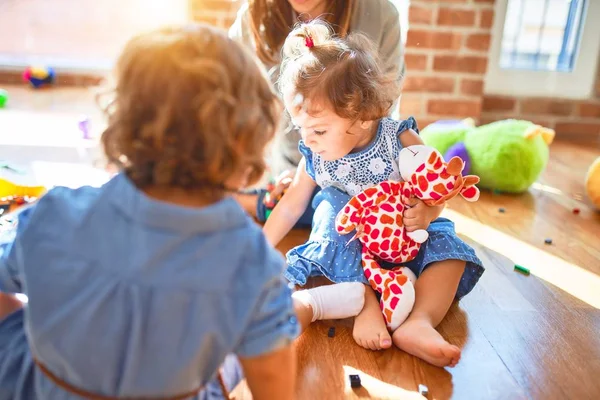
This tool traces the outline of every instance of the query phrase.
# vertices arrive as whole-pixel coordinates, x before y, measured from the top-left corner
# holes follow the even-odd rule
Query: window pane
[[[572,71],[578,46],[586,0],[508,0],[508,4],[503,34],[500,61],[501,68],[512,69],[523,69],[557,71]]]

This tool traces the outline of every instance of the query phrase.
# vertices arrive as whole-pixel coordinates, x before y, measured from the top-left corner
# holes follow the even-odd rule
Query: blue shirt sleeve
[[[274,249],[267,249],[267,262],[272,264],[265,267],[273,271],[278,271],[264,286],[259,298],[248,327],[245,331],[235,351],[239,357],[253,357],[272,352],[290,344],[299,334],[300,329],[293,306],[291,295],[291,290],[283,276],[284,261],[280,254]]]
[[[398,129],[398,135],[405,131],[406,130],[410,129],[414,130],[419,135],[419,131],[416,120],[415,120],[412,116],[407,119],[401,122]]]
[[[299,143],[299,152],[302,154],[306,161],[306,171],[310,177],[314,180],[316,180],[315,175],[315,171],[313,163],[313,154],[311,150],[306,146],[302,140],[300,140]]]
[[[23,251],[22,246],[22,237],[35,205],[25,207],[13,214],[6,216],[0,220],[0,291],[12,293],[21,293],[22,287],[19,264],[19,252]]]

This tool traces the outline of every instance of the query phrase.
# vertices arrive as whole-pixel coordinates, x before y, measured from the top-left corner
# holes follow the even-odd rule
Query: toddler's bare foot
[[[436,366],[443,367],[447,366],[453,367],[459,362],[461,355],[461,351],[458,347],[447,342],[432,326],[426,319],[410,318],[393,333],[393,341],[396,346],[403,350]]]
[[[373,308],[365,306],[361,313],[356,316],[355,318],[353,330],[353,336],[356,342],[361,346],[367,349],[376,350],[386,349],[391,347],[392,341],[387,329],[383,316],[378,308]]]

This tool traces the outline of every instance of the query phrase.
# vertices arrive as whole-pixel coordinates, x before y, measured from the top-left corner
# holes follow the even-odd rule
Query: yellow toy
[[[592,164],[587,172],[585,186],[587,194],[589,198],[595,207],[600,211],[600,157],[598,157]]]
[[[0,216],[1,216],[14,211],[24,205],[31,203],[46,192],[46,188],[42,186],[30,186],[18,185],[6,179],[0,178]]]
[[[42,186],[28,186],[18,185],[0,177],[0,198],[15,197],[40,197],[46,190],[46,188]]]

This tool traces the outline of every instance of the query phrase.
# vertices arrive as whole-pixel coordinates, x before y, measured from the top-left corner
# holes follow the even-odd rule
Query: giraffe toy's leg
[[[387,280],[385,284],[386,288],[380,300],[386,304],[381,306],[388,310],[390,316],[386,318],[387,327],[391,331],[395,331],[407,318],[413,308],[415,300],[415,293],[414,284],[417,278],[412,271],[406,267],[402,267],[386,271],[388,274]]]
[[[363,245],[362,252],[362,263],[364,274],[373,289],[374,290],[382,294],[383,288],[384,277],[381,273],[386,271],[380,268],[380,267],[366,246]]]
[[[411,270],[407,267],[399,267],[399,269],[409,280],[413,285],[413,287],[416,282],[417,278],[413,271]]]
[[[362,260],[365,276],[373,289],[381,294],[380,305],[387,327],[393,331],[407,318],[414,304],[415,296],[413,283],[416,278],[412,272],[407,268],[398,268],[394,270],[390,270],[382,269],[367,248],[363,245],[362,256]]]

